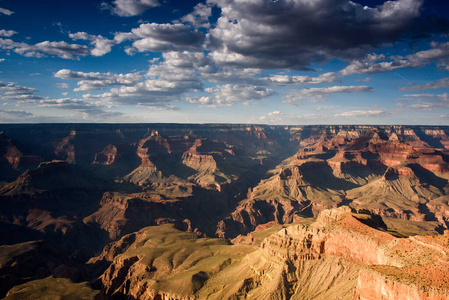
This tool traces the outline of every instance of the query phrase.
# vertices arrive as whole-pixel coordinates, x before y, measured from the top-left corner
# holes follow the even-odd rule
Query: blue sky
[[[449,3],[437,0],[403,0],[389,1],[375,0],[228,0],[187,1],[177,0],[94,0],[86,1],[64,0],[0,0],[0,123],[75,122],[127,122],[225,123],[296,124],[400,124],[449,125]]]

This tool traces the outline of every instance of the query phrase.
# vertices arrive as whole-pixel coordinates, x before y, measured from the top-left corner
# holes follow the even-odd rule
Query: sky
[[[0,123],[240,123],[285,125],[334,124],[372,124],[449,125],[449,0],[208,0],[204,1],[166,0],[0,0]]]

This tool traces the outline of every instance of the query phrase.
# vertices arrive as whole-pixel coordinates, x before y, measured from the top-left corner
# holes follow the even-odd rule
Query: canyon
[[[50,295],[72,299],[401,299],[449,299],[449,281],[446,275],[449,259],[449,126],[361,126],[353,125],[325,126],[285,126],[222,124],[0,124],[0,297],[7,299],[34,299]]]

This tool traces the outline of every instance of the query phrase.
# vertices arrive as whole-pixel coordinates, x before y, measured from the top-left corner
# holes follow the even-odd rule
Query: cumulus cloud
[[[0,99],[3,100],[12,100],[29,101],[33,101],[42,99],[43,98],[37,95],[36,94],[37,90],[33,88],[25,87],[17,85],[13,83],[10,83],[6,84],[0,81]]]
[[[415,101],[415,103],[409,104],[399,103],[396,105],[402,108],[417,109],[430,111],[436,109],[445,109],[449,108],[449,93],[443,93],[441,94],[413,94],[403,95],[408,98],[401,100]]]
[[[367,83],[371,81],[371,78],[367,77],[366,78],[355,80],[357,82],[362,82]]]
[[[447,78],[442,78],[436,81],[432,81],[425,84],[420,85],[404,86],[399,88],[399,90],[404,91],[416,91],[434,89],[449,88],[449,77],[445,77]]]
[[[383,44],[395,41],[410,28],[412,21],[419,16],[423,0],[406,0],[388,1],[383,4],[373,8],[361,5],[348,0],[320,0],[312,1],[292,0],[274,1],[228,0],[224,1],[213,0],[208,1],[217,5],[221,10],[221,15],[214,28],[210,30],[208,37],[208,48],[212,50],[211,55],[217,63],[251,67],[309,69],[309,62],[318,62],[336,58],[344,59],[358,57],[368,49],[375,48]]]
[[[131,32],[116,32],[114,35],[114,39],[117,43],[121,43],[128,40],[132,40],[136,39],[136,36]]]
[[[204,38],[204,34],[196,30],[192,30],[189,26],[182,24],[171,24],[145,23],[147,24],[142,24],[137,28],[132,29],[133,38],[137,40],[132,45],[138,52],[151,51],[155,52],[164,51],[198,50],[201,50],[201,45]],[[118,35],[121,39],[123,36]]]
[[[14,12],[10,10],[4,8],[0,8],[0,14],[8,15],[9,16],[13,14]]]
[[[283,95],[284,103],[293,103],[306,100],[314,102],[321,101],[332,94],[337,93],[357,93],[372,92],[374,88],[367,86],[331,86],[333,87],[313,88],[308,88],[296,90],[291,90]]]
[[[226,66],[218,66],[207,56],[207,64],[201,68],[201,77],[206,80],[211,82],[222,83],[231,83],[246,84],[263,85],[267,84],[268,78],[263,78],[259,76],[262,75],[262,70],[257,68],[237,68]]]
[[[222,106],[231,106],[235,104],[240,103],[247,102],[253,100],[260,100],[276,94],[274,90],[270,89],[260,86],[252,86],[234,85],[228,84],[226,85],[217,86],[205,89],[205,93],[206,92],[211,95],[204,96],[200,96],[188,98],[188,102],[198,104],[205,106],[217,107]]]
[[[118,116],[123,114],[119,112],[105,111],[101,105],[97,103],[92,103],[84,100],[67,98],[62,98],[60,99],[48,99],[39,101],[37,107],[59,109],[71,111],[80,114],[85,118],[97,117],[101,117]]]
[[[119,74],[115,74],[108,72],[107,73],[93,72],[85,73],[87,72],[78,72],[67,69],[62,69],[54,74],[54,77],[62,79],[72,79],[79,80],[77,84],[80,86],[73,91],[87,91],[100,90],[106,87],[118,85],[125,86],[131,86],[135,84],[143,78],[139,73]]]
[[[347,76],[353,74],[369,74],[393,71],[397,69],[406,67],[411,66],[410,62],[406,60],[398,60],[386,62],[378,62],[369,58],[364,60],[356,60],[354,61],[344,69],[340,72],[343,76]],[[383,55],[378,58],[381,59],[386,59]]]
[[[279,86],[305,85],[317,84],[322,83],[331,83],[336,81],[341,78],[339,75],[333,72],[329,72],[320,75],[316,77],[306,76],[302,76],[294,75],[296,76],[282,75],[272,75],[267,78],[267,84]]]
[[[181,21],[184,22],[192,24],[194,27],[198,28],[202,27],[204,28],[208,28],[210,27],[209,18],[212,14],[212,8],[210,4],[208,3],[209,4],[198,3],[194,8],[193,12],[181,18]]]
[[[6,122],[23,123],[25,119],[29,119],[34,117],[35,116],[31,113],[26,111],[20,110],[6,110],[0,109],[0,121],[2,122]]]
[[[106,4],[108,3],[103,3],[103,8],[108,9],[114,14],[123,17],[129,17],[139,15],[149,9],[160,5],[157,0],[115,0],[112,5]]]
[[[205,64],[205,57],[203,53],[183,51],[185,52],[166,52],[162,54],[164,61],[154,64],[150,66],[144,80],[128,86],[123,85],[117,88],[113,88],[108,92],[98,95],[85,95],[86,98],[98,98],[116,103],[127,104],[135,104],[153,107],[159,107],[172,109],[168,103],[179,101],[180,96],[188,92],[195,91],[203,89],[203,83],[199,76],[198,68]]]
[[[255,85],[278,86],[298,86],[311,85],[323,83],[331,83],[339,80],[343,77],[339,74],[334,72],[329,72],[316,76],[315,76],[280,74],[274,74],[266,76],[263,76],[263,70],[258,68],[238,68],[230,66],[217,66],[213,60],[207,55],[205,65],[200,70],[202,78],[211,82],[226,83],[250,84]]]
[[[336,114],[333,116],[338,117],[375,117],[377,116],[384,115],[386,111],[379,109],[376,110],[361,110],[344,112],[340,114]]]
[[[279,111],[274,111],[267,114],[270,116],[279,116],[283,115],[283,113]]]
[[[431,42],[431,49],[420,51],[409,55],[392,57],[390,61],[386,61],[385,55],[369,54],[363,59],[353,61],[344,69],[340,73],[344,76],[355,74],[367,74],[387,72],[393,71],[397,69],[409,67],[414,68],[424,66],[436,60],[438,64],[442,66],[447,67],[446,59],[449,58],[449,43],[441,43]]]
[[[18,32],[15,31],[13,30],[6,30],[2,29],[1,31],[0,29],[0,37],[10,37]]]
[[[66,83],[57,83],[58,88],[64,89],[68,89],[69,87],[70,86]]]
[[[110,52],[112,47],[118,44],[119,43],[115,40],[110,40],[100,35],[96,35],[98,36],[88,34],[85,32],[79,32],[75,33],[71,33],[70,32],[69,37],[74,40],[87,40],[92,42],[90,44],[94,46],[94,48],[90,50],[92,56],[102,56]]]
[[[54,42],[46,41],[38,43],[34,45],[30,45],[26,43],[20,42],[14,42],[13,40],[0,38],[0,48],[7,50],[12,50],[17,53],[24,56],[29,57],[38,57],[36,58],[44,57],[47,55],[55,56],[66,59],[77,59],[80,57],[88,55],[89,49],[87,46],[75,44],[69,44],[63,41],[58,42]]]

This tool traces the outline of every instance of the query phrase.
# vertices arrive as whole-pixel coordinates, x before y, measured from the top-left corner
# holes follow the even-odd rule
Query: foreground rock
[[[181,232],[168,225],[145,228],[107,246],[101,255],[91,260],[90,265],[111,264],[100,277],[103,288],[107,294],[116,296],[125,295],[138,299],[354,299],[449,299],[449,280],[445,272],[449,266],[449,235],[429,236],[416,236],[408,238],[397,238],[388,233],[366,225],[386,227],[378,216],[353,213],[349,206],[323,211],[315,222],[309,225],[299,223],[279,229],[280,225],[273,225],[240,238],[233,245],[222,239],[201,238],[194,234]]]

